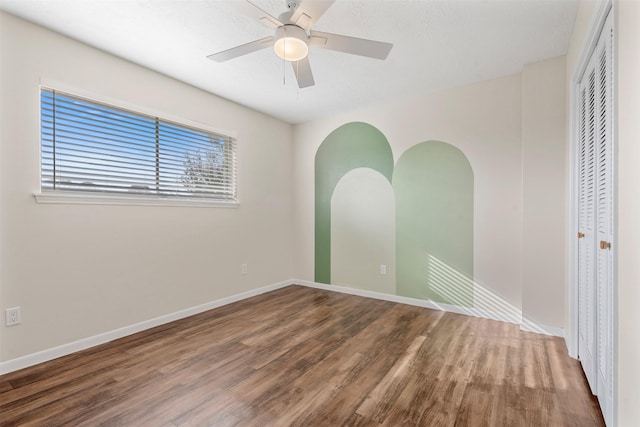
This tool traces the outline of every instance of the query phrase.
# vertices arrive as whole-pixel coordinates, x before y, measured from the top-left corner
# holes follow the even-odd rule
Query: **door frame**
[[[587,35],[583,43],[578,61],[571,75],[569,99],[569,219],[568,235],[569,265],[568,319],[565,340],[569,355],[573,358],[578,359],[579,298],[578,293],[578,241],[577,237],[578,229],[578,166],[577,158],[579,139],[579,120],[577,108],[579,99],[579,84],[584,74],[592,54],[596,48],[601,33],[609,13],[614,13],[613,25],[614,31],[613,56],[614,78],[612,91],[614,98],[614,104],[612,129],[613,133],[613,164],[617,166],[617,134],[616,130],[617,104],[615,100],[617,96],[616,64],[617,52],[615,36],[616,18],[614,0],[602,0],[597,5],[591,20]],[[613,353],[613,425],[617,424],[617,404],[618,306],[617,239],[618,234],[617,221],[618,213],[617,202],[617,168],[614,166],[613,181],[613,193],[614,203],[612,215],[614,219],[613,242],[614,247],[612,264],[613,272],[613,299],[612,303],[613,339],[614,344]]]

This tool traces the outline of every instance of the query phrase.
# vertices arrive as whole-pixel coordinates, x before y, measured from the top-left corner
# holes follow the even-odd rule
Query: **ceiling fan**
[[[243,13],[275,31],[274,35],[206,56],[211,60],[222,62],[266,48],[272,46],[276,54],[285,61],[291,62],[299,87],[304,88],[315,84],[308,57],[309,46],[384,60],[388,55],[394,44],[317,31],[311,29],[315,23],[336,0],[285,0],[288,10],[276,18],[272,16],[251,2],[247,0],[234,3]]]

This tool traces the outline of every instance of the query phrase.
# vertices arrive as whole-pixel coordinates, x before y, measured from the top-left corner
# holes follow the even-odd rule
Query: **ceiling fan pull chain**
[[[284,48],[285,56],[283,56],[283,78],[283,86],[286,86],[286,40],[284,40]]]

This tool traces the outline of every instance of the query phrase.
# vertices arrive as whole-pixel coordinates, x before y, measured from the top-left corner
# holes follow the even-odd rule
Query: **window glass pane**
[[[226,140],[221,137],[181,127],[168,123],[160,123],[160,148],[161,182],[163,191],[172,192],[181,192],[190,196],[216,195],[222,197],[226,196],[225,189],[228,185],[228,161],[225,150]]]
[[[192,197],[235,200],[235,144],[231,138],[165,121],[133,112],[107,106],[64,94],[42,89],[41,96],[42,189],[50,191],[92,191],[143,194],[167,197]]]

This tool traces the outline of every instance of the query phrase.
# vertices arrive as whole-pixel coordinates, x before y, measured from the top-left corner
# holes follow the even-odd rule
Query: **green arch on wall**
[[[353,169],[364,167],[370,168],[379,172],[391,183],[393,171],[393,154],[387,139],[378,129],[366,123],[360,122],[353,122],[342,125],[327,136],[318,149],[315,158],[315,282],[330,284],[331,273],[331,197],[338,182],[345,174]]]
[[[469,307],[473,305],[473,238],[474,178],[472,168],[466,156],[457,148],[447,143],[436,141],[426,141],[411,147],[398,159],[393,176],[396,205],[396,286],[398,295]]]

